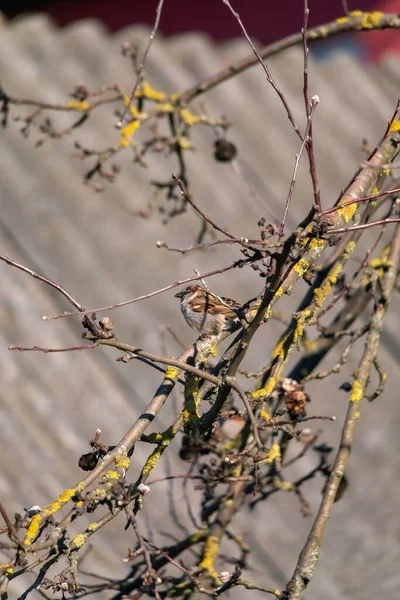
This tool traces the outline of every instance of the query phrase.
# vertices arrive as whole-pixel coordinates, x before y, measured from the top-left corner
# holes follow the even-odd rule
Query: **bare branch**
[[[129,110],[137,90],[141,81],[145,65],[146,60],[152,44],[154,40],[159,26],[163,4],[165,0],[159,0],[158,5],[156,11],[156,17],[155,22],[142,58],[141,63],[138,68],[136,82],[132,90],[130,95],[129,100],[118,123],[118,127],[121,128],[124,122],[126,115]]]
[[[332,235],[350,232],[351,231],[366,230],[375,227],[379,225],[386,225],[399,222],[400,218],[386,218],[388,219],[383,219],[376,221],[359,225],[350,226],[348,227],[334,228],[327,231],[326,234]]]
[[[296,180],[297,172],[301,157],[304,150],[308,142],[307,142],[311,129],[312,124],[312,120],[315,109],[318,104],[319,100],[313,97],[312,101],[311,106],[309,113],[307,117],[307,124],[302,143],[298,154],[296,154],[294,167],[291,181],[288,195],[285,206],[284,213],[281,224],[280,223],[279,235],[280,239],[284,234],[284,230],[289,209],[292,198]]]
[[[173,283],[148,294],[133,298],[123,302],[104,307],[97,308],[93,310],[84,311],[83,313],[73,312],[65,312],[61,314],[53,315],[48,315],[42,316],[44,320],[56,319],[83,314],[88,315],[94,313],[103,312],[107,310],[111,310],[147,299],[170,290],[178,286],[194,281],[196,281],[219,274],[223,273],[235,268],[244,266],[247,264],[251,264],[251,260],[241,260],[243,261],[238,261],[226,267],[208,272],[204,274],[193,276]]]
[[[4,261],[9,265],[14,267],[24,272],[54,288],[66,298],[70,304],[71,304],[76,308],[82,313],[84,309],[61,285],[55,282],[44,276],[39,274],[25,266],[18,263],[10,259],[3,255],[0,255],[0,260]]]

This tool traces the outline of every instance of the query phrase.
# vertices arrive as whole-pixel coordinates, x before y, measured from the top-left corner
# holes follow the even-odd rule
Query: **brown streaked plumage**
[[[242,305],[231,299],[217,296],[212,293],[203,286],[198,285],[190,285],[175,296],[181,299],[181,310],[186,321],[194,330],[211,335],[215,335],[223,331],[233,331],[238,328],[239,319],[237,313],[240,309]]]

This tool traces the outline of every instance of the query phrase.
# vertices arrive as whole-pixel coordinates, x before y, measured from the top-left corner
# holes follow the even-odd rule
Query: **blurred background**
[[[62,26],[82,19],[91,18],[99,19],[109,30],[114,31],[135,23],[154,24],[155,3],[151,1],[136,0],[128,3],[123,0],[52,0],[48,1],[26,0],[2,0],[0,8],[7,18],[34,12],[42,12],[52,17],[58,25]],[[237,23],[231,15],[227,15],[226,8],[221,1],[207,0],[201,2],[189,2],[185,0],[169,0],[163,10],[163,16],[160,29],[166,36],[195,30],[207,33],[215,40],[226,40],[238,35]],[[237,0],[234,5],[252,36],[263,44],[267,44],[299,30],[303,12],[303,3],[298,0],[283,0],[273,3],[262,0]],[[399,52],[400,44],[397,32],[373,32],[366,36],[346,36],[346,42],[355,52],[374,61],[386,48]],[[343,2],[339,0],[309,0],[308,4],[310,11],[309,26],[315,26],[333,20],[344,13]],[[363,0],[359,2],[348,0],[347,5],[349,10],[379,11],[396,14],[400,12],[400,0]],[[328,41],[325,45],[330,46],[337,43]]]
[[[142,220],[135,213],[146,210],[153,195],[151,180],[168,178],[178,168],[175,160],[159,154],[148,156],[147,168],[134,164],[129,150],[118,156],[120,175],[99,194],[82,183],[91,162],[77,159],[75,140],[93,149],[118,144],[114,107],[106,104],[70,135],[34,146],[44,135],[33,127],[27,139],[21,134],[21,119],[34,110],[12,106],[9,126],[1,132],[2,150],[0,159],[1,253],[61,283],[84,307],[95,308],[144,294],[182,278],[226,265],[242,256],[237,249],[222,247],[183,256],[155,247],[158,239],[172,246],[187,246],[194,242],[201,224],[191,210],[165,224],[161,214]],[[83,476],[76,463],[99,427],[103,443],[116,443],[152,397],[161,375],[140,363],[115,363],[118,353],[110,349],[54,355],[8,352],[9,344],[57,347],[80,344],[80,319],[72,318],[43,322],[42,316],[70,309],[58,293],[1,262],[0,363],[0,495],[9,515],[35,504],[44,506]],[[364,405],[358,435],[348,470],[350,486],[330,519],[319,566],[307,593],[308,600],[340,600],[394,599],[400,583],[398,565],[400,526],[397,516],[400,487],[399,437],[400,407],[398,400],[400,343],[397,298],[386,321],[380,358],[389,379],[384,395],[373,404]],[[155,16],[157,2],[3,2],[0,30],[0,82],[10,96],[65,104],[76,84],[93,89],[117,82],[128,94],[135,80],[130,64],[119,52],[123,42],[133,42],[144,52]],[[191,139],[195,149],[186,153],[190,186],[199,206],[216,221],[239,236],[257,237],[257,219],[280,222],[299,141],[258,65],[202,97],[191,108],[218,119],[222,114],[234,122],[228,138],[239,148],[235,164],[220,164],[214,160],[215,130],[197,125]],[[317,168],[324,206],[331,206],[366,156],[361,147],[378,143],[395,108],[400,88],[399,31],[344,36],[310,48],[310,93],[321,96],[314,121]],[[146,62],[146,77],[154,87],[169,94],[186,89],[250,53],[234,19],[222,2],[166,0],[159,32]],[[312,521],[300,516],[298,499],[282,492],[251,512],[244,508],[234,527],[254,549],[247,578],[274,589],[286,586]],[[116,336],[149,351],[177,356],[181,348],[164,329],[170,325],[186,345],[196,337],[182,319],[178,301],[171,292],[113,312]],[[265,44],[302,27],[302,2],[271,2],[234,2],[250,34]],[[158,483],[157,492],[146,497],[145,508],[139,516],[141,528],[152,528],[160,545],[192,526],[181,503],[180,486]],[[341,375],[309,386],[313,401],[308,414],[335,414],[338,421],[320,426],[323,440],[337,447],[348,399],[338,388],[354,372],[362,347],[356,347]],[[128,571],[122,560],[134,540],[118,518],[97,534],[85,568],[118,577]],[[304,126],[302,48],[292,48],[267,62],[289,101],[296,119]],[[263,282],[254,271],[243,269],[209,280],[212,291],[244,301],[260,292]],[[260,330],[243,367],[255,370],[265,364],[282,325],[275,322]],[[288,227],[294,227],[313,201],[307,165],[304,160],[299,171]],[[325,22],[343,14],[342,3],[310,1],[310,25]],[[178,458],[179,438],[154,475],[185,473],[188,466]],[[153,431],[167,428],[182,402],[176,393],[153,424]],[[323,480],[312,480],[305,490],[313,515],[318,507]],[[134,481],[150,449],[138,443],[129,480]],[[282,308],[294,311],[306,287],[300,282],[291,297],[283,299]],[[293,469],[293,478],[309,470],[318,460],[311,453]],[[399,2],[363,2],[363,7],[400,12]],[[71,118],[62,113],[50,116],[59,129],[67,125]],[[16,598],[32,580],[15,580],[12,589]],[[355,259],[361,260],[372,236],[358,249]],[[321,368],[335,364],[338,353],[327,356]],[[170,516],[172,511],[179,512],[180,525]]]

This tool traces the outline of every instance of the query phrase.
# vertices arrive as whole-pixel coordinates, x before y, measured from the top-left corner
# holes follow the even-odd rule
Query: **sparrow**
[[[186,321],[195,331],[209,335],[216,335],[223,331],[234,331],[240,327],[240,320],[238,313],[243,306],[232,299],[217,296],[201,285],[190,285],[174,296],[181,299],[181,311]]]

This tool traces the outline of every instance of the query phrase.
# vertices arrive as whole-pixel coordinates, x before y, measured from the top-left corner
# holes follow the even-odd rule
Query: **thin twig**
[[[0,260],[4,261],[9,265],[14,267],[24,272],[54,288],[64,296],[70,304],[71,304],[76,308],[82,313],[84,309],[62,286],[55,282],[44,276],[39,274],[25,266],[18,263],[3,255],[0,255]]]
[[[350,231],[354,231],[367,229],[372,228],[379,225],[385,225],[400,222],[400,218],[389,218],[385,219],[380,220],[353,226],[337,228],[328,230],[325,234],[335,235],[334,234],[346,233]]]
[[[396,14],[382,14],[379,19],[365,19],[365,13],[360,12],[360,15],[352,15],[348,19],[340,21],[337,19],[331,22],[325,23],[319,26],[309,29],[307,33],[307,41],[314,43],[320,40],[325,40],[330,37],[353,31],[363,31],[380,30],[388,28],[400,29],[400,17]],[[218,86],[222,84],[256,64],[260,59],[256,56],[250,55],[230,65],[222,71],[197,83],[181,94],[180,99],[183,104],[188,104],[201,95],[208,92]],[[296,33],[285,37],[262,48],[258,53],[264,60],[279,53],[302,43],[302,37],[301,33]]]
[[[267,425],[273,427],[279,427],[289,425],[294,425],[302,422],[306,422],[312,420],[323,420],[336,421],[336,416],[311,416],[307,417],[301,417],[294,420],[279,420],[279,421],[274,418],[267,421]]]
[[[160,554],[171,564],[183,572],[193,583],[199,590],[201,592],[212,596],[214,595],[213,590],[203,588],[200,584],[199,580],[190,573],[191,572],[181,564],[175,560],[164,550],[149,540],[145,539],[146,542],[151,546]]]
[[[34,106],[41,110],[51,110],[61,112],[76,112],[77,110],[75,106],[64,104],[60,104],[44,102],[37,100],[21,98],[15,98],[7,95],[8,103],[18,106]],[[119,101],[123,98],[122,92],[109,98],[102,98],[89,104],[88,108],[83,112],[87,113],[99,106]],[[108,89],[103,89],[97,93],[90,94],[89,98],[109,90]],[[110,90],[117,91],[114,85],[110,89]]]
[[[35,346],[31,347],[26,347],[11,345],[8,348],[8,350],[13,351],[25,352],[30,351],[37,351],[45,353],[60,353],[74,351],[90,350],[96,348],[98,345],[96,341],[92,344],[88,344],[84,345],[67,347],[63,348],[51,348]]]
[[[18,531],[14,524],[13,524],[9,518],[7,513],[2,503],[0,501],[0,513],[4,520],[8,530],[9,537],[17,546],[21,546],[21,542],[18,536]]]
[[[248,398],[244,390],[235,382],[228,381],[237,392],[240,396],[245,407],[251,424],[253,433],[258,449],[262,450],[264,445],[261,441],[259,434],[257,422],[255,418]]]
[[[269,240],[264,240],[250,239],[242,237],[237,239],[231,238],[227,239],[217,240],[200,244],[194,244],[189,246],[185,248],[179,248],[171,247],[164,241],[157,241],[156,245],[159,248],[164,248],[169,251],[184,254],[197,250],[207,249],[211,247],[223,244],[226,244],[233,245],[231,244],[250,245],[252,246],[257,245],[265,247],[275,248],[279,246],[279,242],[275,243]]]
[[[144,300],[168,291],[176,287],[193,281],[197,281],[203,278],[209,277],[226,272],[237,267],[246,265],[251,263],[253,261],[249,259],[245,260],[241,260],[229,265],[229,266],[214,270],[198,276],[194,276],[177,281],[172,284],[168,285],[153,292],[115,304],[78,313],[79,312],[66,312],[59,314],[42,316],[43,320],[54,320],[71,316],[81,315],[85,315],[93,313],[103,312],[107,310],[111,310]]]
[[[128,522],[131,524],[137,539],[139,547],[143,552],[147,569],[147,573],[150,578],[152,573],[156,574],[153,568],[150,552],[148,550],[145,545],[144,539],[140,533],[136,517],[130,505],[125,506],[125,511],[128,518]],[[152,586],[154,594],[157,600],[161,600],[161,597],[156,587],[157,583],[155,580]]]
[[[319,103],[319,99],[315,96],[312,100],[311,108],[307,117],[307,124],[304,135],[304,138],[300,148],[299,153],[295,155],[295,162],[291,181],[289,191],[286,202],[283,216],[282,221],[280,225],[279,232],[279,238],[282,238],[284,234],[284,230],[290,205],[292,198],[295,185],[296,181],[297,172],[301,157],[306,146],[309,134],[311,127],[313,114],[318,103]]]
[[[288,117],[296,133],[303,142],[303,137],[296,123],[292,112],[284,94],[275,81],[265,61],[260,54],[251,39],[240,17],[239,13],[235,11],[229,1],[230,0],[223,0],[223,2],[229,9],[237,21],[244,36],[252,50],[256,58],[255,62],[258,61],[262,67],[266,75],[267,80],[271,85],[280,99],[284,107]]]
[[[307,123],[309,122],[309,128],[307,133],[304,137],[306,144],[306,148],[309,160],[309,167],[313,188],[315,209],[319,215],[321,211],[321,206],[320,189],[317,177],[315,159],[313,139],[313,129],[311,116],[311,112],[313,108],[313,103],[319,101],[319,96],[313,96],[311,104],[309,100],[308,87],[308,61],[309,53],[307,41],[307,32],[309,12],[308,4],[307,0],[304,0],[304,14],[303,27],[301,32],[302,36],[304,61],[303,78],[303,92]]]
[[[208,223],[215,229],[232,240],[237,240],[238,238],[233,235],[229,232],[223,229],[210,219],[195,203],[188,192],[186,190],[184,185],[182,181],[179,177],[172,173],[172,179],[175,181],[179,188],[182,196],[186,199],[196,212]]]
[[[395,194],[400,192],[400,188],[397,188],[389,190],[380,192],[376,194],[365,196],[361,198],[356,198],[347,202],[338,204],[331,208],[327,209],[322,212],[320,216],[324,216],[329,214],[335,212],[352,205],[357,204],[371,200],[371,202],[381,197],[390,195]],[[365,166],[369,167],[372,166],[368,164]]]
[[[154,40],[159,26],[163,4],[165,0],[159,0],[159,2],[156,11],[156,17],[155,22],[142,58],[141,64],[139,66],[137,72],[137,78],[134,86],[132,90],[130,95],[129,100],[118,123],[118,128],[121,128],[124,122],[126,115],[129,110],[137,90],[141,81],[142,76],[144,69],[146,60],[152,44]]]

